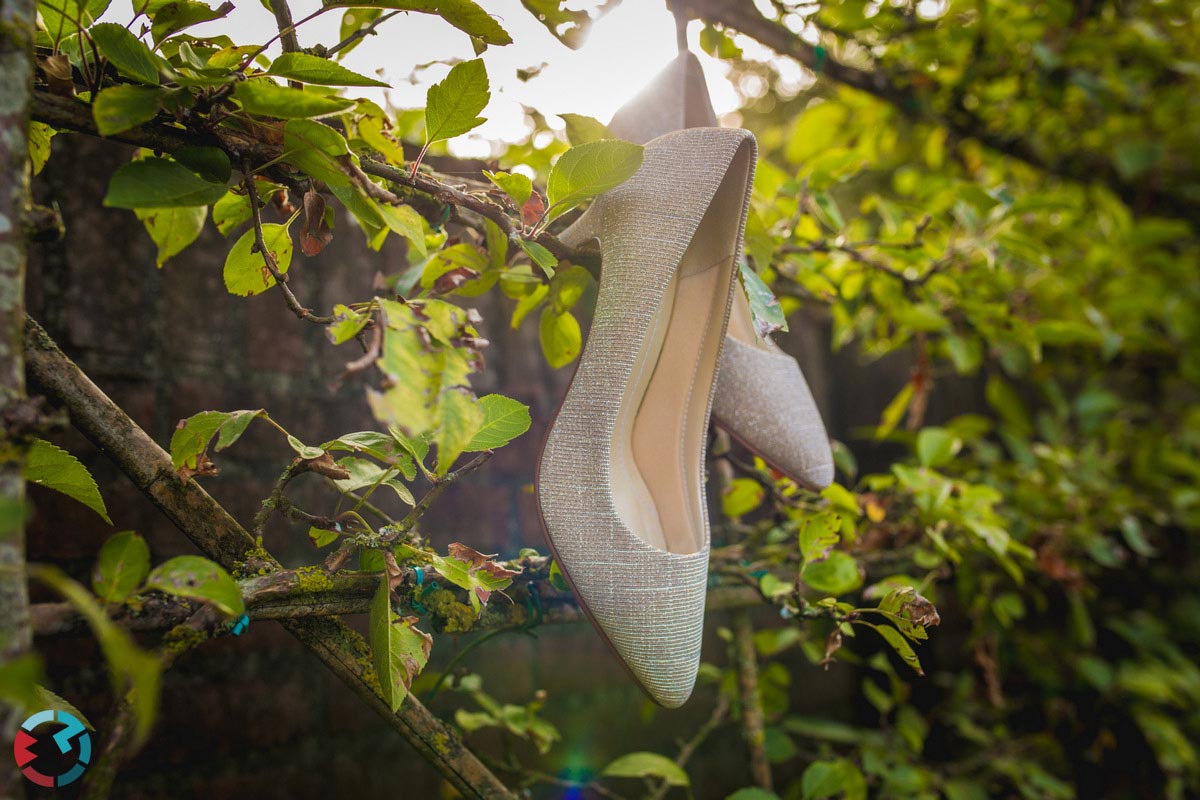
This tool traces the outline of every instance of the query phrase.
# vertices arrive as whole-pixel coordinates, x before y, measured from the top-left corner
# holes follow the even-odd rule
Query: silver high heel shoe
[[[679,707],[692,693],[700,656],[710,543],[703,469],[713,390],[735,283],[756,153],[753,135],[740,129],[696,128],[663,135],[646,144],[643,166],[629,181],[599,198],[576,225],[579,240],[599,238],[603,271],[591,330],[570,387],[547,436],[537,470],[537,503],[552,551],[587,614],[649,697],[665,707]]]
[[[772,466],[807,488],[820,490],[832,483],[834,470],[828,435],[810,390],[795,360],[755,331],[746,294],[739,288],[735,294],[715,389],[713,421]],[[699,61],[685,50],[640,93],[616,113],[608,127],[615,137],[642,144],[667,132],[696,127],[714,127],[718,124]],[[574,247],[587,240],[587,231],[577,223],[560,234],[561,240]]]

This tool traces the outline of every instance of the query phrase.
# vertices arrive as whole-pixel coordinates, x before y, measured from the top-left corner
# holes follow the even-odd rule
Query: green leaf
[[[998,374],[992,374],[985,385],[985,397],[989,405],[993,408],[1015,436],[1026,437],[1032,433],[1033,427],[1024,403],[1014,388]]]
[[[225,183],[230,179],[232,172],[232,166],[228,155],[219,148],[211,146],[185,146],[173,152],[173,158],[204,179],[214,183]],[[278,185],[263,182],[264,188]],[[260,188],[260,194],[264,189]]]
[[[426,126],[426,143],[449,139],[467,132],[482,124],[486,120],[479,116],[490,100],[489,81],[483,61],[477,59],[456,64],[442,81],[428,88],[425,114]]]
[[[109,538],[101,548],[92,578],[92,588],[103,603],[122,603],[140,587],[150,569],[150,553],[145,540],[134,531],[122,531]]]
[[[92,104],[93,117],[100,135],[107,136],[122,132],[154,119],[166,94],[164,90],[154,87],[130,85],[126,84],[109,87],[99,93]]]
[[[542,313],[539,326],[539,338],[545,358],[551,367],[560,368],[570,363],[579,355],[582,345],[582,335],[578,321],[570,312],[556,313],[553,308],[547,306]]]
[[[370,9],[349,9],[343,15],[339,30],[339,41],[349,42],[334,56],[339,59],[343,58],[365,40],[364,36],[350,41],[350,36],[357,31],[367,28],[382,15],[384,9],[378,8]]]
[[[406,205],[397,206],[388,204],[382,204],[377,207],[387,228],[393,232],[407,239],[422,258],[428,254],[425,236],[425,226],[423,220],[415,209]]]
[[[837,513],[823,512],[805,520],[799,531],[798,538],[799,549],[805,563],[818,561],[828,558],[831,550],[840,540],[841,517]]]
[[[308,533],[310,539],[314,545],[319,548],[325,547],[338,539],[338,533],[333,531],[311,526]]]
[[[123,75],[144,84],[158,85],[160,61],[143,42],[123,26],[115,23],[100,23],[90,28],[89,33],[102,55]]]
[[[287,161],[312,177],[322,181],[332,187],[349,188],[352,181],[340,162],[350,156],[350,149],[344,137],[337,131],[323,124],[310,120],[294,119],[286,123],[284,131],[284,145]]]
[[[787,320],[780,303],[758,274],[749,265],[744,259],[740,265],[741,282],[749,304],[755,329],[760,336],[766,336],[777,331],[788,331]]]
[[[42,694],[43,689],[39,684],[45,680],[42,657],[37,652],[26,652],[7,659],[0,664],[0,704],[28,713],[32,713],[51,706],[46,704]]]
[[[438,407],[438,424],[434,434],[434,442],[438,448],[436,472],[440,476],[446,474],[460,454],[466,449],[480,430],[485,419],[484,411],[479,401],[471,393],[455,389],[450,389],[442,394]]]
[[[908,641],[897,629],[890,626],[861,622],[877,631],[893,649],[917,674],[922,676],[925,674],[918,658]]]
[[[605,125],[592,117],[578,114],[566,113],[558,115],[564,120],[568,139],[572,146],[577,146],[601,140],[616,138]]]
[[[85,466],[70,453],[42,439],[34,439],[27,452],[23,469],[23,473],[26,480],[64,494],[93,510],[111,525],[112,523],[96,483]]]
[[[255,231],[252,227],[242,235],[228,253],[223,272],[226,288],[232,294],[240,296],[251,296],[262,293],[275,285],[276,280],[267,267],[262,253],[252,251],[256,243]],[[275,257],[280,275],[287,273],[293,255],[293,243],[288,227],[281,224],[263,224],[263,241]]]
[[[436,3],[437,13],[450,24],[474,38],[479,39],[489,45],[505,46],[512,43],[511,37],[497,21],[482,7],[471,0],[440,0]]]
[[[245,431],[253,419],[264,414],[262,409],[227,412],[209,411],[202,412],[180,422],[172,436],[169,448],[175,469],[197,469],[199,456],[205,452],[214,436],[218,437],[214,450],[219,452],[235,443]]]
[[[819,192],[813,195],[813,209],[818,219],[827,227],[836,232],[840,232],[845,226],[845,221],[834,199],[829,195],[823,192]]]
[[[407,696],[413,680],[425,668],[432,645],[432,638],[415,627],[416,617],[401,618],[391,608],[391,590],[385,577],[380,582],[371,602],[369,620],[369,640],[374,664],[379,680],[382,696],[393,712],[397,711]]]
[[[802,800],[821,800],[838,797],[848,800],[866,800],[867,788],[865,779],[858,767],[846,759],[839,759],[835,761],[815,761],[806,768],[801,780]]]
[[[556,271],[553,276],[550,286],[550,299],[556,313],[564,313],[571,310],[578,302],[592,281],[592,276],[586,269],[577,265],[572,265],[565,269]]]
[[[370,313],[360,313],[342,304],[336,304],[333,309],[332,315],[335,320],[326,328],[326,333],[332,344],[337,345],[343,344],[356,336],[364,328],[371,318]]]
[[[366,459],[351,457],[338,459],[337,464],[349,473],[350,478],[335,480],[334,483],[341,492],[353,492],[364,488],[376,486],[388,486],[406,505],[415,506],[415,501],[408,487],[396,480],[398,472],[397,467],[384,467]],[[411,475],[412,466],[410,461],[409,474]]]
[[[250,220],[252,214],[249,199],[245,194],[240,194],[230,191],[221,197],[212,207],[212,220],[221,234],[226,236],[240,225]]]
[[[943,427],[926,427],[919,432],[916,442],[916,452],[920,463],[924,466],[934,468],[942,466],[950,462],[962,447],[962,440]]]
[[[146,580],[146,587],[176,596],[210,603],[227,616],[239,616],[246,610],[238,583],[219,565],[209,559],[198,556],[185,555],[175,557],[153,569]]]
[[[600,773],[604,777],[639,778],[658,778],[664,780],[669,786],[690,786],[690,780],[686,772],[670,758],[654,752],[634,752],[622,756],[609,763]]]
[[[756,787],[746,787],[736,791],[732,794],[728,795],[725,800],[779,800],[779,796],[773,792]]]
[[[208,208],[204,206],[150,209],[134,209],[135,214],[142,222],[157,248],[156,265],[161,268],[167,260],[176,255],[195,241],[203,228]]]
[[[807,562],[801,572],[801,577],[806,584],[816,591],[832,596],[840,596],[857,590],[862,584],[862,578],[856,561],[848,553],[834,549],[824,560]]]
[[[55,45],[80,31],[80,26],[87,28],[103,15],[111,0],[89,0],[82,2],[75,0],[39,0],[36,4],[37,13],[41,16],[50,38]]]
[[[494,591],[501,591],[511,585],[513,577],[521,573],[506,568],[494,561],[495,556],[487,556],[459,543],[454,543],[449,546],[447,556],[433,555],[432,565],[446,581],[467,590],[471,604],[477,615],[482,613],[483,606],[487,603]]]
[[[158,157],[150,157],[126,163],[113,175],[103,202],[104,206],[131,209],[170,207],[191,207],[208,205],[220,199],[226,193],[226,186],[205,180],[174,160]]]
[[[319,447],[310,446],[306,445],[293,435],[289,434],[286,437],[289,444],[298,455],[304,459],[317,459],[324,455],[324,450]]]
[[[545,274],[552,278],[555,273],[555,269],[559,263],[557,258],[546,248],[538,243],[524,238],[516,239],[518,245]]]
[[[354,86],[391,88],[387,83],[358,74],[338,64],[322,58],[304,53],[284,53],[277,57],[271,65],[267,74],[303,83],[328,86]]]
[[[156,44],[171,35],[193,26],[225,17],[234,9],[234,2],[225,2],[216,8],[212,8],[205,3],[192,0],[177,0],[156,6],[153,12],[152,37]]]
[[[248,113],[284,119],[310,119],[339,113],[353,106],[356,102],[348,98],[329,96],[277,84],[271,80],[264,78],[239,82],[235,87],[234,96]]]
[[[531,419],[528,406],[516,400],[497,394],[490,394],[478,399],[483,412],[483,421],[480,427],[464,450],[470,452],[498,449],[529,430]]]
[[[493,172],[483,169],[483,174],[494,184],[507,194],[515,203],[518,209],[522,207],[532,194],[533,186],[531,179],[520,173]]]
[[[135,726],[132,745],[137,746],[143,743],[152,728],[157,709],[160,688],[161,664],[157,655],[141,651],[127,632],[113,623],[87,590],[54,567],[30,565],[29,575],[53,589],[72,605],[87,621],[98,641],[107,661],[115,693],[129,700],[133,709]]]
[[[620,140],[603,140],[577,146],[566,151],[553,165],[547,184],[547,198],[549,205],[547,220],[552,220],[581,203],[614,188],[629,179],[642,165],[644,147]]]
[[[29,125],[29,151],[34,176],[40,174],[51,154],[51,140],[57,131],[47,124],[32,120]]]
[[[904,386],[888,404],[882,413],[880,425],[875,434],[875,438],[882,439],[891,434],[899,423],[911,403],[915,390],[913,382],[909,381]]]
[[[756,480],[749,478],[736,478],[729,482],[722,492],[721,502],[723,513],[728,517],[736,519],[755,510],[762,504],[766,494],[765,490]]]

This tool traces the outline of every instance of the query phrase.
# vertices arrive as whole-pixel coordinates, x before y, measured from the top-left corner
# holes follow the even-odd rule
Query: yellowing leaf
[[[425,668],[432,645],[432,638],[415,627],[416,617],[400,617],[391,609],[389,580],[381,579],[370,606],[369,639],[374,664],[379,680],[382,696],[393,712],[397,711],[407,696],[413,680]]]
[[[240,296],[251,296],[262,293],[275,285],[277,281],[266,265],[263,253],[252,251],[256,243],[255,230],[251,228],[245,232],[233,246],[227,256],[223,274],[226,287],[230,293]],[[286,274],[293,256],[293,244],[288,227],[281,224],[263,224],[263,237],[267,247],[274,255],[279,273]]]

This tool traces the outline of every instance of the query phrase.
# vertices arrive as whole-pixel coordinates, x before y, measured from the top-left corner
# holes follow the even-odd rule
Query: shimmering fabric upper
[[[834,468],[828,437],[810,390],[795,360],[781,351],[760,349],[727,335],[724,343],[712,413],[714,420],[751,447],[768,462],[810,488],[820,489],[832,483]]]
[[[600,198],[589,211],[589,222],[602,239],[603,267],[595,315],[574,379],[547,439],[539,467],[538,496],[541,512],[560,563],[599,627],[651,697],[664,706],[677,707],[691,695],[700,657],[709,552],[707,510],[701,507],[704,545],[697,553],[675,554],[648,545],[626,526],[614,507],[611,448],[625,391],[653,321],[662,310],[664,294],[698,226],[740,147],[755,147],[751,133],[738,129],[697,128],[668,134],[647,144],[643,167],[629,181]],[[698,442],[699,459],[687,467],[702,476],[704,446]],[[742,227],[728,249],[740,257]],[[696,389],[707,393],[706,418],[711,407],[711,386]]]
[[[766,350],[727,336],[715,387],[714,414],[731,434],[786,474],[811,489],[822,489],[834,480],[829,438],[810,390],[795,360],[777,349]],[[608,127],[615,136],[634,142],[645,142],[673,130],[718,125],[699,61],[686,51],[673,60],[645,89],[616,113]],[[582,231],[573,228],[563,232],[562,237],[568,244],[579,245]]]

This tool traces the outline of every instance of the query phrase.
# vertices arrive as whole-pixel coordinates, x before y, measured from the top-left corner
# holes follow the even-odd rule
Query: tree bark
[[[24,564],[24,480],[22,470],[27,440],[21,429],[31,407],[26,404],[23,361],[24,289],[26,259],[25,220],[29,199],[29,169],[28,146],[30,109],[33,81],[33,37],[35,13],[33,0],[0,0],[0,409],[4,423],[0,462],[0,609],[0,667],[30,651],[31,639],[28,621],[28,595]],[[11,733],[20,720],[0,718],[0,764],[0,797],[14,793],[21,777],[11,756]]]

